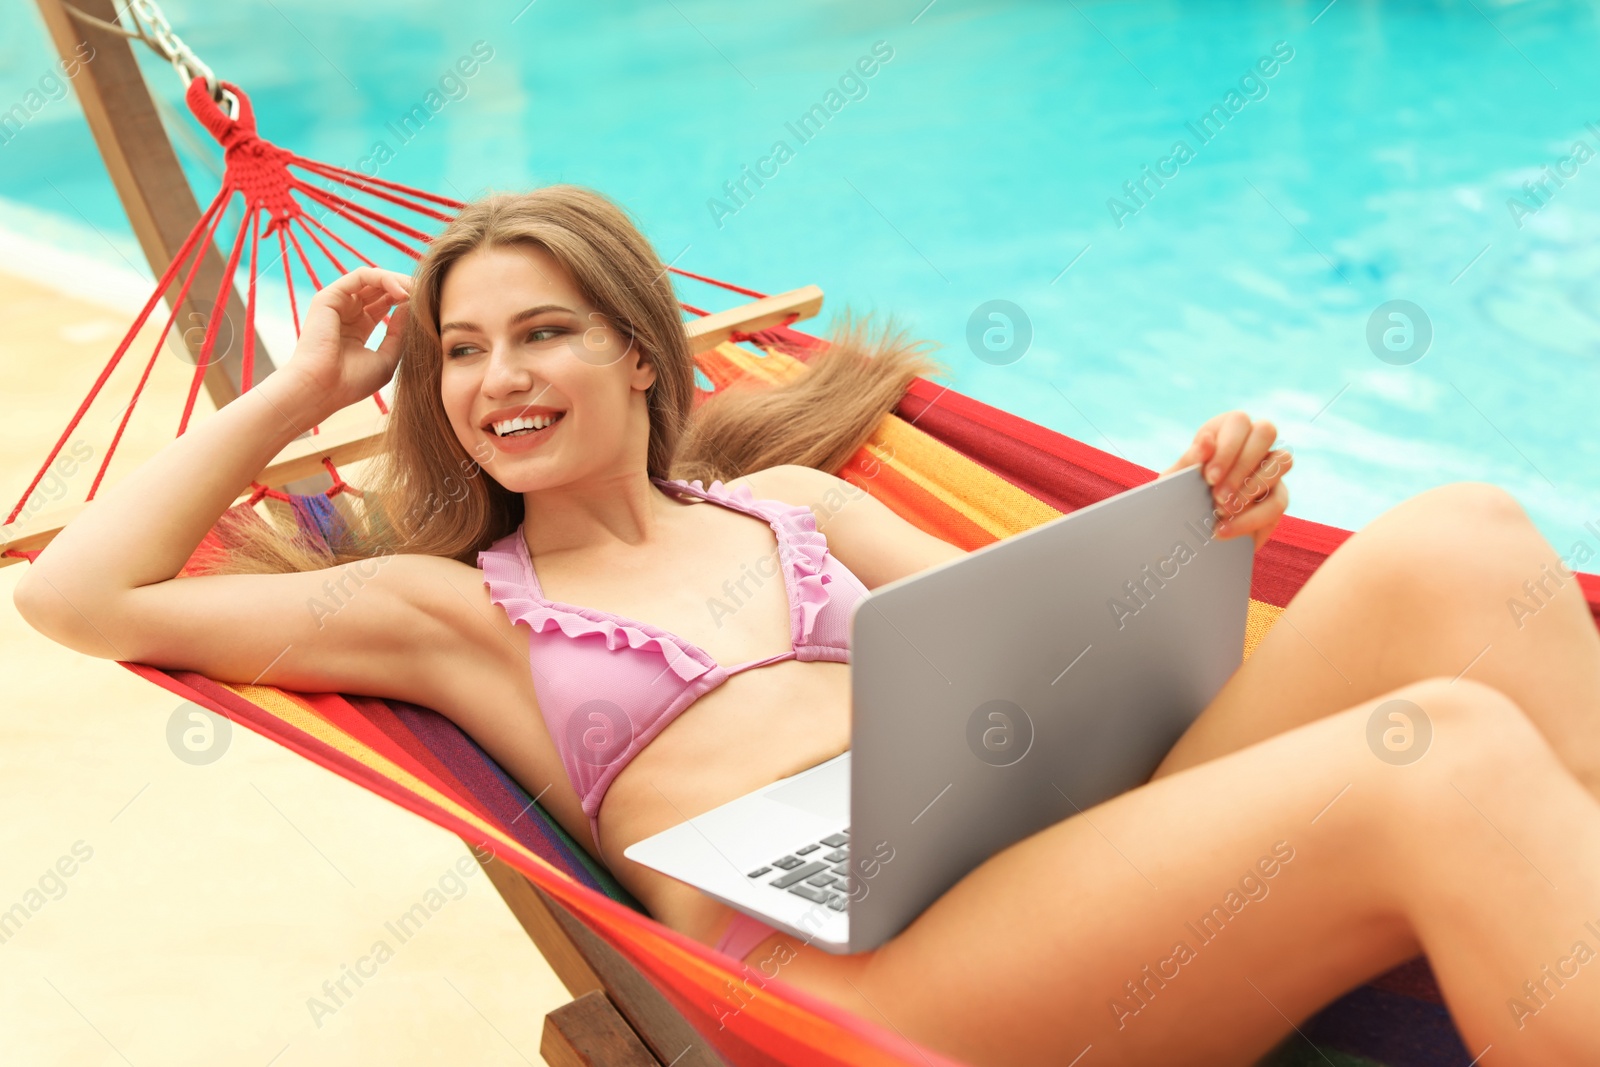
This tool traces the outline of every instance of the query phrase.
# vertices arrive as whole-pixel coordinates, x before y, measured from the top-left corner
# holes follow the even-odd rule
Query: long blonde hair
[[[729,386],[718,390],[696,407],[695,365],[668,270],[623,208],[591,188],[555,184],[525,193],[493,195],[465,206],[432,243],[416,269],[391,408],[380,449],[360,479],[365,496],[360,515],[329,544],[281,533],[250,508],[229,509],[217,526],[227,550],[194,569],[204,573],[276,573],[311,570],[397,552],[439,555],[475,565],[476,553],[515,529],[524,517],[524,498],[493,481],[463,447],[450,424],[439,393],[442,362],[438,307],[443,279],[458,259],[479,248],[524,244],[540,246],[564,266],[589,304],[656,366],[656,377],[647,394],[650,428],[646,467],[650,477],[727,480],[783,463],[802,464],[832,473],[850,459],[917,376],[948,369],[928,357],[931,342],[913,342],[891,325],[878,332],[845,311],[829,330],[830,347],[809,359],[806,371],[778,387]]]

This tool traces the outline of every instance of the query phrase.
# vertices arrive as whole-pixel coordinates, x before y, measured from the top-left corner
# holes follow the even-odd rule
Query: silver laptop
[[[626,848],[625,855],[832,953],[866,952],[891,938],[969,871],[1012,843],[1146,781],[1160,760],[1241,663],[1253,554],[1250,537],[1216,540],[1214,502],[1197,466],[1191,466],[870,592],[852,611],[852,747],[847,753],[732,801]]]

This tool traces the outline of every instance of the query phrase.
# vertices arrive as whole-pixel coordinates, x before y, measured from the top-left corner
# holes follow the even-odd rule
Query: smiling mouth
[[[488,428],[492,435],[503,439],[528,436],[543,432],[552,427],[564,417],[565,411],[552,416],[535,418],[524,417],[496,423]]]

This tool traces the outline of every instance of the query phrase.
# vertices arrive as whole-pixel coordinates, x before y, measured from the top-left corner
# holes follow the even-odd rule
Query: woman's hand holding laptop
[[[1254,420],[1242,411],[1231,411],[1213,417],[1200,428],[1188,449],[1163,475],[1197,463],[1204,464],[1203,475],[1211,486],[1222,519],[1216,528],[1217,537],[1224,539],[1248,533],[1253,535],[1255,549],[1260,551],[1286,510],[1289,496],[1282,479],[1294,462],[1290,451],[1272,448],[1277,432],[1270,420]]]

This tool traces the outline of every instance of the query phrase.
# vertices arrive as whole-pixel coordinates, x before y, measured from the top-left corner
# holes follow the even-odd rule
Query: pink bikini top
[[[724,668],[698,646],[651,625],[597,610],[549,600],[543,596],[521,526],[477,555],[492,601],[502,606],[513,624],[530,624],[529,653],[539,707],[599,846],[598,813],[605,793],[618,774],[658,734],[698,698],[741,671],[789,659],[849,662],[849,619],[852,607],[869,590],[830,554],[810,507],[754,498],[748,484],[729,491],[720,481],[650,479],[662,488],[702,498],[765,520],[774,530],[790,610],[792,647],[786,652]],[[748,565],[709,600],[711,612],[731,614],[771,575],[769,556],[759,565]]]

